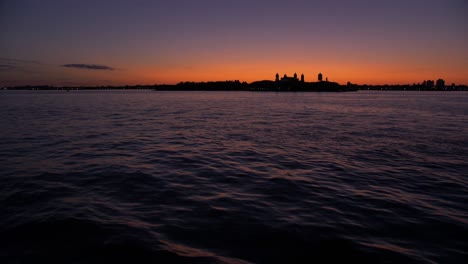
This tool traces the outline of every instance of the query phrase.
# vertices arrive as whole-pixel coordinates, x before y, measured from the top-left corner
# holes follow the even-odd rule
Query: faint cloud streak
[[[0,72],[13,70],[17,68],[16,66],[9,64],[0,64]]]
[[[79,69],[96,70],[116,70],[113,68],[105,65],[89,64],[65,64],[60,66],[62,66],[62,67]]]
[[[43,65],[41,62],[37,61],[30,60],[14,59],[10,58],[0,57],[0,72],[4,73],[9,72],[22,72],[27,73],[31,71],[33,69],[39,67]]]
[[[7,63],[23,63],[38,64],[42,64],[41,62],[32,60],[13,59],[11,58],[0,57],[0,62]]]

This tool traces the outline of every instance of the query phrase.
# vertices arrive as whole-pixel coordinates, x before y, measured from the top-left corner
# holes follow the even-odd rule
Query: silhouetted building
[[[281,82],[297,82],[300,80],[297,78],[297,74],[295,72],[294,77],[288,77],[285,73],[284,77],[281,78]]]
[[[322,73],[319,73],[318,76],[318,80],[321,82],[323,78],[323,77]]]
[[[304,74],[301,74],[301,82],[305,82]]]
[[[445,81],[442,79],[438,79],[436,83],[436,88],[439,89],[445,89]]]
[[[435,84],[433,80],[428,80],[423,82],[423,86],[424,86],[429,89],[435,88],[434,87],[435,85],[433,84]]]
[[[275,77],[275,81],[278,82],[279,80],[279,74],[277,73]]]

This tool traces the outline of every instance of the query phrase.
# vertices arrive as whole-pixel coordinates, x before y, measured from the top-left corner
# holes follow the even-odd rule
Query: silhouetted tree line
[[[255,91],[293,91],[306,92],[310,91],[315,92],[323,92],[327,91],[332,92],[355,91],[358,90],[351,87],[343,86],[335,82],[311,82],[289,81],[284,82],[280,81],[270,81],[266,80],[264,81],[260,81],[254,82],[250,84],[250,90]]]
[[[417,83],[402,85],[369,85],[365,84],[361,85],[353,84],[348,81],[347,86],[352,87],[359,90],[388,90],[393,91],[391,90],[398,91],[468,91],[468,86],[464,85],[456,85],[453,83],[450,85],[446,85],[444,79],[439,79],[436,81],[430,80],[426,80],[421,83]]]
[[[244,91],[249,90],[249,84],[245,82],[240,82],[238,79],[233,81],[227,81],[205,82],[181,82],[176,85],[155,85],[154,90],[167,91]]]
[[[145,90],[154,89],[154,85],[141,85],[127,86],[129,85],[121,86],[65,86],[67,87],[60,86],[38,85],[25,85],[27,86],[23,86],[5,87],[1,89],[6,90],[124,90],[128,89],[135,90]]]
[[[325,91],[338,92],[364,90],[369,90],[420,91],[468,91],[468,86],[464,85],[458,85],[452,84],[447,86],[442,78],[436,81],[426,80],[419,84],[393,85],[381,85],[353,84],[349,82],[345,85],[341,85],[335,82],[322,81],[316,82],[300,82],[298,81],[286,82],[266,80],[249,83],[237,80],[229,81],[201,82],[181,82],[175,85],[167,85],[163,84],[159,85],[135,85],[131,86],[127,85],[123,86],[84,86],[66,87],[43,85],[34,85],[7,87],[0,88],[4,90],[145,90],[168,91],[280,91],[303,91],[320,92]]]

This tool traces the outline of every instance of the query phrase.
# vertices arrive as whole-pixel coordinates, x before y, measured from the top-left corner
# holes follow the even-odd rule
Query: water
[[[468,256],[468,163],[468,92],[391,92],[309,93],[102,91],[1,91],[0,96],[0,181],[0,262],[5,263],[96,263],[100,262],[225,263],[305,263],[331,261],[443,263],[463,263]]]

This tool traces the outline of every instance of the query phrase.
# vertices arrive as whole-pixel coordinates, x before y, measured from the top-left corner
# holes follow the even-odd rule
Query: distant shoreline
[[[75,90],[143,90],[166,91],[237,91],[276,92],[348,92],[362,90],[385,91],[468,91],[468,85],[456,85],[437,87],[435,86],[431,87],[423,84],[403,85],[361,85],[348,83],[347,85],[343,85],[333,82],[300,82],[286,83],[271,81],[259,81],[250,83],[235,81],[220,81],[218,82],[184,82],[174,85],[135,85],[131,86],[127,85],[123,86],[81,86],[69,87],[42,85],[31,85],[6,87],[0,88],[0,90],[64,90],[68,91]]]

